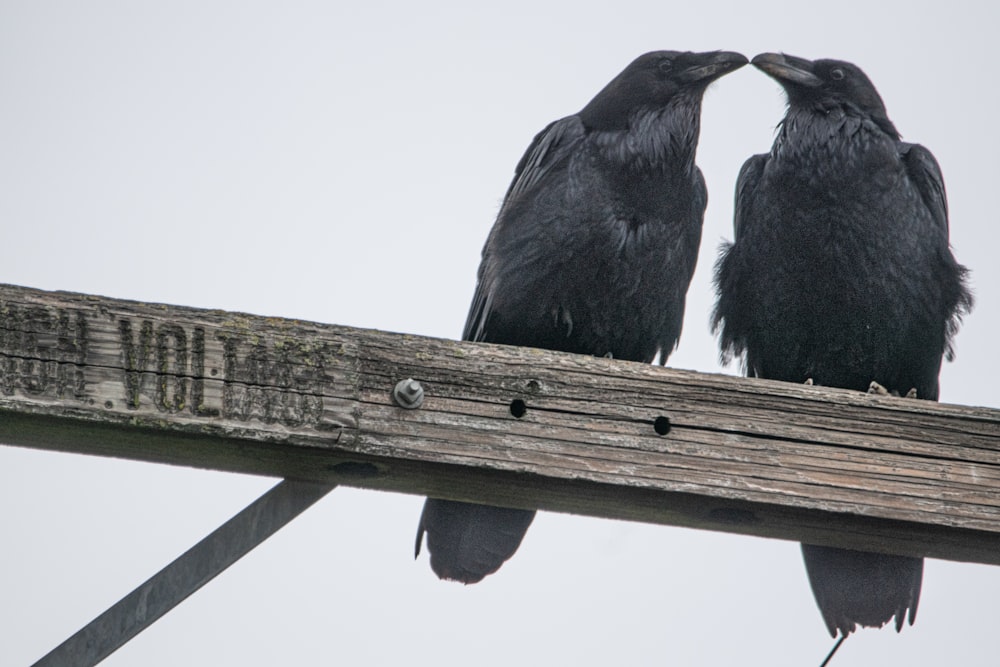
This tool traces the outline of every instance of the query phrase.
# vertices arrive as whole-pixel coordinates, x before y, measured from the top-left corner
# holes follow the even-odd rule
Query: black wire
[[[833,647],[821,664],[820,667],[826,667],[837,651],[841,645],[848,636],[843,634]]]

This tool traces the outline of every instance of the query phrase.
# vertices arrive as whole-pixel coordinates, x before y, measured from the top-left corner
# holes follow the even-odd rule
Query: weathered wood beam
[[[277,476],[335,484],[694,527],[896,553],[1000,564],[1000,411],[667,369],[641,364],[528,349],[453,341],[239,314],[0,286],[0,443]],[[390,396],[395,383],[412,376],[426,389],[420,409],[399,408]]]

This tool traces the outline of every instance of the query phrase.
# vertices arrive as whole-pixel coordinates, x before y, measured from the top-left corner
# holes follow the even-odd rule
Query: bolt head
[[[417,381],[411,378],[399,381],[395,386],[392,393],[394,399],[399,406],[404,408],[411,409],[419,408],[422,404],[424,396],[424,391],[422,385]]]

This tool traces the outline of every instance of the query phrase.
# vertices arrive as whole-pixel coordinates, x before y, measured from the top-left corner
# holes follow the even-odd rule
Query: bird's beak
[[[753,57],[752,64],[759,69],[782,83],[786,82],[810,88],[814,88],[822,85],[823,81],[812,72],[812,61],[787,55],[774,53],[763,53]]]
[[[700,63],[687,69],[683,73],[683,79],[690,83],[703,81],[707,84],[716,79],[745,65],[749,62],[745,56],[739,53],[733,52],[718,51],[700,54]]]

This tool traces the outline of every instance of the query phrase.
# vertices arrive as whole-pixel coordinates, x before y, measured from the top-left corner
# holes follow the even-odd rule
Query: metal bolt
[[[392,391],[392,395],[397,404],[401,407],[408,409],[414,409],[418,408],[422,405],[424,397],[424,390],[421,384],[412,378],[408,378],[397,383]]]

